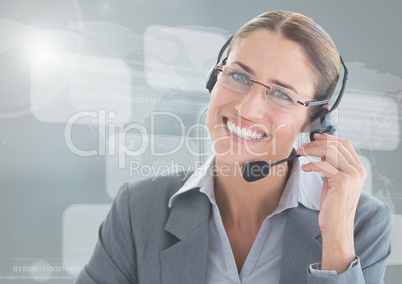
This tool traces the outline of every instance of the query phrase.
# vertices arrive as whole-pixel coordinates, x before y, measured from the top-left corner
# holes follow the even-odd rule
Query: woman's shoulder
[[[356,211],[355,224],[355,233],[360,231],[364,231],[368,227],[375,228],[375,230],[387,230],[391,227],[392,221],[392,211],[389,205],[374,197],[362,191]],[[372,230],[371,233],[375,233]]]
[[[355,250],[361,261],[361,266],[366,268],[371,267],[377,267],[375,273],[384,273],[378,270],[383,268],[373,265],[383,263],[383,267],[385,267],[385,259],[391,254],[391,241],[392,219],[392,212],[389,205],[370,195],[363,192],[360,197],[356,213],[354,228]]]
[[[154,204],[165,202],[168,204],[170,197],[180,189],[192,173],[186,172],[179,172],[177,173],[173,173],[169,175],[162,175],[146,177],[126,182],[121,186],[115,199],[115,200],[123,199],[128,202],[129,208],[132,205],[140,203],[142,204],[146,204],[150,202]]]
[[[359,201],[356,212],[356,221],[360,221],[358,220],[363,219],[371,218],[375,215],[379,214],[383,216],[391,216],[392,212],[390,207],[389,205],[374,197],[364,192],[362,192]]]
[[[160,235],[163,240],[163,229],[169,216],[171,210],[168,206],[170,197],[182,186],[189,177],[189,173],[180,173],[174,174],[167,176],[156,176],[143,178],[125,183],[120,188],[113,202],[110,215],[113,220],[111,223],[116,223],[116,219],[120,219],[119,223],[132,225],[125,227],[134,235],[138,235],[137,240],[145,239],[153,235]]]

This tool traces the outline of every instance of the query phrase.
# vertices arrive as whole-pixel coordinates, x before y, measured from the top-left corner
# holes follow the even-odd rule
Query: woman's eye
[[[293,102],[292,98],[290,97],[284,92],[278,89],[272,89],[271,91],[270,89],[268,93],[276,99],[278,99],[289,102],[289,103]]]
[[[233,72],[231,75],[234,79],[237,82],[241,84],[248,85],[250,84],[250,80],[248,76],[245,74],[237,72]]]

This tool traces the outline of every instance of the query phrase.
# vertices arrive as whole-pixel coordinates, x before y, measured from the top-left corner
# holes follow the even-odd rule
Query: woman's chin
[[[266,149],[269,148],[266,144],[264,147],[254,147],[257,145],[252,145],[236,143],[222,143],[222,140],[221,143],[216,143],[213,148],[214,150],[214,155],[222,159],[228,160],[239,161],[262,160],[271,155]]]
[[[237,154],[223,155],[215,154],[215,158],[218,163],[222,164],[238,166],[243,166],[246,162],[255,161],[266,160],[266,156],[256,156],[248,154],[239,155]]]

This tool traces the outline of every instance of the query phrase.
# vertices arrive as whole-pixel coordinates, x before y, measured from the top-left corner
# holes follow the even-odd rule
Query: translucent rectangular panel
[[[31,81],[30,106],[32,114],[40,121],[62,123],[68,122],[86,124],[125,123],[131,118],[131,98],[132,92],[131,79],[131,72],[127,64],[121,60],[55,53],[40,53],[33,58],[31,66]],[[107,114],[105,121],[100,120],[96,114],[101,110]],[[78,112],[86,112],[86,114],[76,117]]]
[[[402,265],[402,214],[394,214],[392,234],[392,250],[391,255],[387,262],[388,265]]]
[[[76,204],[69,207],[64,211],[62,223],[62,240],[63,262],[64,270],[73,275],[77,275],[81,269],[89,260],[92,254],[98,239],[98,230],[100,225],[106,217],[111,205],[80,205]]]
[[[338,112],[339,126],[337,127],[339,131],[339,137],[349,139],[355,148],[361,149],[382,150],[386,150],[393,151],[399,146],[399,132],[398,107],[396,102],[391,98],[383,96],[379,94],[367,94],[361,91],[347,91],[339,108]]]
[[[130,180],[135,180],[144,177],[153,177],[157,175],[170,175],[181,171],[190,172],[201,166],[205,159],[209,155],[208,148],[204,154],[200,144],[204,141],[193,138],[164,135],[144,135],[133,133],[126,133],[112,136],[109,141],[109,152],[106,156],[106,185],[108,194],[111,198],[115,197],[120,186],[124,183]]]
[[[359,155],[359,158],[361,162],[366,170],[366,178],[365,182],[363,186],[363,192],[365,192],[371,195],[373,195],[372,182],[372,172],[370,160],[367,157]]]
[[[152,25],[145,30],[144,37],[145,77],[148,84],[155,88],[163,88],[198,91],[206,92],[205,83],[205,79],[210,69],[215,65],[219,51],[224,44],[226,40],[221,34],[190,29],[171,27],[166,26]]]

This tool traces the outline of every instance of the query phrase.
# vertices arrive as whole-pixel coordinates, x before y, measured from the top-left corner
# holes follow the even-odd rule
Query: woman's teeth
[[[240,137],[245,139],[252,140],[262,139],[265,135],[257,132],[250,129],[245,128],[241,128],[229,120],[227,120],[226,124],[229,131],[230,132]]]

